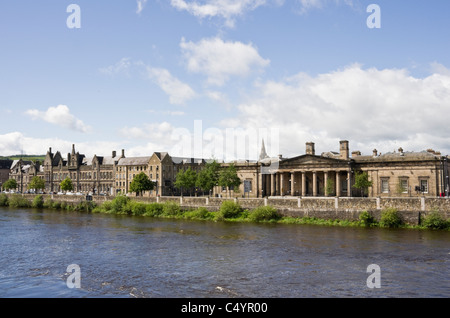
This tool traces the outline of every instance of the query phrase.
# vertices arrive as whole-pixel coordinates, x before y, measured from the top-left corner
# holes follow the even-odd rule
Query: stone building
[[[82,192],[86,193],[91,192],[97,194],[101,193],[106,194],[114,193],[113,192],[115,182],[114,169],[117,162],[121,157],[117,156],[115,151],[112,152],[112,156],[108,157],[99,156],[95,155],[91,158],[86,157],[85,155],[75,151],[75,145],[73,145],[71,153],[68,153],[66,158],[62,157],[60,152],[53,153],[51,147],[47,153],[43,165],[43,169],[42,173],[45,181],[45,192],[49,193],[61,191],[60,184],[67,176],[72,180],[74,192]],[[121,155],[124,156],[124,150]]]
[[[13,160],[9,160],[5,159],[4,160],[0,160],[0,188],[1,190],[3,185],[9,178],[9,174],[11,169],[12,163],[13,165]]]
[[[13,162],[11,165],[8,178],[16,180],[17,184],[17,188],[16,191],[23,193],[28,190],[28,186],[34,176],[38,176],[42,177],[42,167],[39,162],[28,161],[23,159],[13,160]]]
[[[422,152],[405,152],[401,147],[398,152],[379,154],[375,149],[371,155],[363,155],[358,151],[353,151],[350,157],[349,141],[340,141],[339,152],[325,152],[318,156],[315,152],[315,144],[311,142],[306,143],[305,154],[291,158],[285,158],[279,157],[275,166],[273,157],[269,162],[267,158],[259,161],[258,167],[254,169],[254,175],[253,182],[258,185],[257,196],[358,196],[362,195],[360,190],[354,187],[356,173],[367,172],[372,185],[368,190],[368,195],[372,197],[385,196],[449,196],[449,177],[448,156],[443,156],[438,152],[430,149]],[[246,167],[239,165],[239,171],[248,171]],[[270,170],[270,166],[276,167]]]
[[[344,140],[339,143],[339,152],[329,151],[318,155],[315,151],[315,143],[306,142],[305,154],[285,159],[282,155],[269,158],[263,142],[260,156],[256,162],[247,160],[221,163],[222,169],[231,164],[235,165],[238,175],[242,182],[238,189],[232,189],[232,195],[236,197],[299,196],[362,196],[361,190],[354,187],[356,173],[366,172],[372,184],[366,195],[373,197],[412,196],[449,196],[449,175],[448,156],[444,156],[439,152],[430,149],[420,152],[408,152],[400,148],[393,153],[380,154],[375,149],[371,155],[362,155],[359,150],[350,152],[349,142]],[[108,157],[94,155],[91,159],[76,151],[74,144],[71,151],[64,159],[60,152],[53,153],[50,147],[42,165],[29,161],[17,160],[11,163],[8,177],[17,180],[19,191],[25,191],[33,176],[39,176],[45,180],[45,193],[60,192],[60,184],[67,176],[72,180],[75,192],[102,194],[128,193],[131,182],[136,175],[143,172],[155,183],[155,189],[142,195],[147,196],[164,196],[181,195],[180,190],[173,186],[178,172],[190,168],[197,172],[204,168],[208,159],[172,157],[166,152],[155,152],[150,156],[126,158],[124,149],[119,157],[115,151]],[[228,189],[216,186],[212,195],[228,195]],[[200,195],[204,193],[195,192]]]

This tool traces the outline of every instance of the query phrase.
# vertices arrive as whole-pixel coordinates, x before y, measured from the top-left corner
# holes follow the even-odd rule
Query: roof
[[[118,161],[118,165],[121,166],[141,165],[147,165],[149,162],[151,157],[130,157],[128,158],[122,158]]]
[[[439,153],[427,151],[423,151],[419,152],[391,152],[375,156],[356,156],[352,158],[355,162],[367,162],[371,161],[373,162],[396,161],[413,161],[434,160],[438,160],[442,157]]]

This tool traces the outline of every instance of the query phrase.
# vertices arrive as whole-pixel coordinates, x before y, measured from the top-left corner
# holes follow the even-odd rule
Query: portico
[[[351,196],[351,191],[347,191],[352,189],[352,172],[346,169],[336,170],[329,169],[324,170],[300,169],[290,170],[291,171],[281,170],[274,173],[262,175],[261,192],[267,196]]]

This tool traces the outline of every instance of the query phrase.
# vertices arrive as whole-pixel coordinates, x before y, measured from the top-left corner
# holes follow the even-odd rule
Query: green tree
[[[191,194],[192,196],[192,189],[195,187],[197,179],[197,173],[189,167],[187,170],[181,170],[177,173],[175,182],[174,183],[175,187],[179,188],[181,190],[181,194],[183,194],[183,188],[186,189],[190,189]]]
[[[12,190],[17,188],[17,181],[14,179],[10,179],[6,181],[3,185],[3,189],[6,190]]]
[[[31,181],[29,185],[28,184],[28,189],[34,189],[37,193],[37,190],[43,190],[45,187],[45,181],[41,178],[38,176],[34,176]]]
[[[130,185],[130,192],[135,192],[138,197],[143,191],[145,191],[154,190],[154,184],[144,172],[142,172],[133,178],[133,180]]]
[[[372,186],[373,182],[369,180],[368,173],[366,172],[356,172],[355,177],[355,182],[353,186],[355,188],[361,189],[360,190],[361,192],[361,196],[367,195],[368,189],[368,188]]]
[[[196,186],[200,188],[205,191],[211,191],[214,187],[214,186],[218,185],[219,177],[220,164],[216,161],[215,160],[211,162],[206,164],[205,168],[199,172],[197,178],[196,182]]]
[[[61,190],[64,191],[72,191],[73,189],[73,185],[72,180],[68,177],[66,177],[60,184]]]
[[[221,171],[220,170],[219,178],[218,182],[220,186],[227,187],[229,191],[229,195],[231,198],[231,189],[233,188],[239,187],[242,182],[238,176],[236,168],[233,163],[226,168]]]
[[[325,194],[328,195],[332,195],[334,193],[335,189],[334,181],[332,179],[328,178],[325,186]]]

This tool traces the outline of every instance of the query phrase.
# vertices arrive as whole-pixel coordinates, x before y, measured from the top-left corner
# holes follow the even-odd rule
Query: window
[[[403,193],[408,193],[408,180],[406,179],[400,179],[400,184],[402,192]]]
[[[423,193],[428,193],[428,180],[420,180],[420,184],[421,190]]]
[[[389,193],[389,179],[383,178],[385,179],[381,179],[381,193]]]

